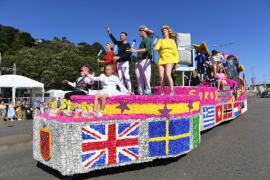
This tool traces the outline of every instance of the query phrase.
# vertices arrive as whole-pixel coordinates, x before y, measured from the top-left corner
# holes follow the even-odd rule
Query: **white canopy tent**
[[[60,98],[64,98],[65,93],[70,92],[68,91],[59,90],[55,89],[50,89],[52,90],[47,90],[49,91],[45,92],[50,94],[50,98],[58,98],[56,99]]]
[[[19,88],[30,88],[28,89],[35,88],[40,88],[42,91],[42,99],[44,102],[44,84],[37,81],[31,79],[27,77],[19,75],[4,75],[0,76],[0,88],[12,88],[12,102],[15,103],[16,89]]]

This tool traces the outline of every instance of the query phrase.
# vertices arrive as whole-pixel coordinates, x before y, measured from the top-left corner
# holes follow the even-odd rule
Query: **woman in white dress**
[[[94,112],[98,118],[103,116],[103,112],[105,108],[107,98],[113,96],[123,95],[127,95],[130,93],[129,92],[122,84],[117,76],[113,75],[113,69],[112,65],[107,65],[105,68],[105,74],[101,74],[100,76],[96,77],[95,77],[91,75],[89,76],[92,80],[96,81],[100,81],[103,89],[97,92],[96,96],[95,94],[94,107]],[[99,113],[98,111],[99,99],[101,99],[101,108],[100,106],[101,111]],[[120,90],[121,91],[117,90],[117,86],[119,86]]]

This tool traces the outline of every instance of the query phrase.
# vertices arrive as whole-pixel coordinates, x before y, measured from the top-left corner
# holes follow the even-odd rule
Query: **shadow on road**
[[[228,120],[221,123],[216,126],[213,126],[213,127],[206,130],[200,132],[201,134],[202,135],[210,131],[216,127],[221,126],[232,123],[232,121],[235,121],[235,119],[231,119],[233,120]],[[238,118],[238,117],[237,116],[237,118]]]
[[[109,169],[95,170],[95,171],[83,174],[76,174],[72,176],[62,176],[62,174],[58,171],[51,168],[39,162],[38,162],[36,166],[41,169],[60,179],[66,180],[70,180],[77,179],[75,180],[82,179],[86,179],[91,178],[108,175],[117,174],[124,172],[134,171],[147,168],[147,167],[164,166],[168,164],[173,163],[177,161],[186,155],[188,154],[185,154],[178,157],[173,158],[159,159],[149,162],[124,166],[108,168]]]

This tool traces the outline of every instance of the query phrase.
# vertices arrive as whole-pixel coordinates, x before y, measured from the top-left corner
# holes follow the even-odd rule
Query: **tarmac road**
[[[125,179],[134,180],[157,180],[161,179],[172,180],[207,180],[211,179],[218,180],[249,179],[254,180],[261,179],[270,180],[270,99],[249,98],[249,111],[235,120],[234,120],[214,128],[202,134],[202,142],[200,146],[186,155],[179,158],[175,158],[155,161],[149,163],[109,169],[71,177],[63,177],[57,172],[36,162],[32,157],[32,143],[31,139],[32,133],[32,121],[0,123],[0,180],[16,180],[57,179],[61,178],[70,179],[119,180]]]

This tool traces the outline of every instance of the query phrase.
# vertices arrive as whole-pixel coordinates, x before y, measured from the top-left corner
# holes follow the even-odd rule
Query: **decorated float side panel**
[[[159,158],[175,157],[188,152],[197,147],[200,143],[200,119],[198,113],[191,116],[183,117],[165,118],[151,118],[143,120],[117,120],[89,122],[63,123],[53,120],[40,119],[35,121],[34,148],[34,158],[42,163],[60,171],[64,175],[69,175],[79,173],[84,173],[103,168],[119,166],[150,161]],[[50,151],[51,159],[46,158],[42,155],[44,150],[40,148],[40,144],[44,143],[39,134],[44,131],[45,126],[47,131],[51,131],[51,135],[52,139],[51,144],[52,147]]]
[[[225,121],[231,120],[238,117],[240,115],[247,111],[247,100],[242,100],[244,101],[240,101],[232,103],[228,102],[229,103],[224,103],[218,104],[211,106],[201,106],[201,114],[200,118],[201,130],[202,131],[209,129]]]
[[[200,103],[202,105],[213,105],[217,103],[218,97],[219,92],[218,92],[217,88],[211,87],[206,88],[204,87],[175,87],[174,90],[176,95],[182,95],[190,97],[199,97]],[[157,88],[153,88],[153,92],[156,94],[161,94],[161,88],[159,87],[155,87]],[[168,94],[170,93],[170,90],[167,86],[165,92]]]
[[[201,139],[200,131],[211,128],[224,121],[235,118],[247,110],[246,98],[231,102],[216,103],[209,105],[200,105],[198,99],[190,99],[168,97],[172,99],[166,103],[156,101],[154,97],[146,102],[135,95],[133,101],[115,100],[111,98],[108,102],[107,110],[114,114],[100,119],[96,119],[87,117],[83,117],[83,112],[90,108],[84,108],[92,105],[92,97],[86,104],[85,99],[79,99],[74,103],[68,104],[74,108],[66,111],[52,108],[47,114],[43,114],[35,117],[34,123],[33,152],[34,158],[40,162],[59,171],[64,175],[70,175],[80,173],[86,173],[98,169],[121,166],[151,161],[155,159],[173,157],[179,156],[186,153],[199,146]],[[148,108],[146,115],[141,115],[141,112],[145,112]],[[139,108],[141,106],[146,108]]]

